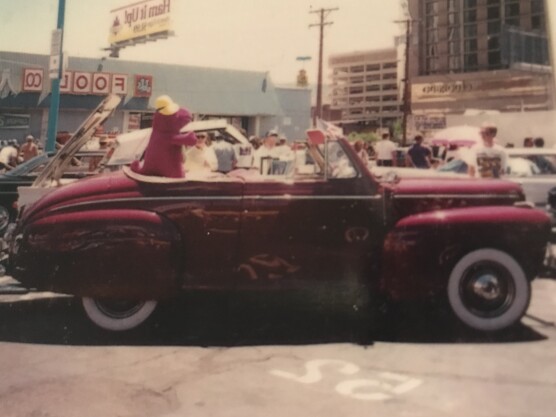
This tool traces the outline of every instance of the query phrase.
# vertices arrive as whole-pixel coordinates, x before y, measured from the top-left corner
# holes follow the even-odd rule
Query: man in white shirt
[[[10,144],[4,147],[0,151],[0,169],[6,169],[6,170],[14,168],[18,163],[19,149],[19,145],[15,139],[10,141]]]
[[[507,163],[507,155],[505,149],[501,146],[495,143],[497,132],[497,126],[491,123],[484,123],[481,128],[482,143],[477,144],[471,148],[470,157],[468,161],[468,174],[473,177],[484,178],[500,178],[505,174]]]
[[[252,144],[243,144],[239,143],[234,145],[234,149],[236,161],[236,168],[245,169],[250,169],[253,165],[253,156],[254,152]]]
[[[267,174],[269,172],[262,172],[263,168],[267,168],[270,169],[271,163],[267,165],[263,165],[263,161],[267,158],[274,159],[279,159],[279,154],[276,148],[276,141],[278,136],[277,132],[273,131],[269,131],[265,137],[263,145],[258,148],[254,153],[253,168],[257,170],[263,174]]]
[[[207,134],[203,132],[201,132],[196,135],[197,139],[196,145],[192,147],[185,152],[185,162],[184,167],[186,172],[207,172],[216,171],[218,167],[218,162],[213,149],[206,144]]]
[[[382,135],[382,139],[374,144],[374,148],[377,156],[377,166],[396,166],[396,154],[397,148],[396,144],[389,139],[389,134],[385,133]]]

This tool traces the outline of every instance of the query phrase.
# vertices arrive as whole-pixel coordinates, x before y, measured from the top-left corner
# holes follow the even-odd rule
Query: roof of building
[[[142,109],[153,108],[154,100],[159,95],[168,94],[178,103],[195,113],[228,116],[281,115],[282,112],[275,88],[267,72],[247,71],[131,61],[116,59],[79,58],[69,56],[68,69],[72,71],[102,72],[128,74],[128,94],[124,100],[122,107],[130,109]],[[3,76],[0,80],[0,105],[7,107],[28,107],[32,106],[47,107],[49,103],[50,82],[46,82],[42,93],[29,93],[21,94],[23,68],[43,68],[45,78],[48,74],[49,56],[45,55],[0,51],[0,72]],[[62,94],[60,107],[94,108],[100,101],[101,97],[92,95],[80,96]],[[133,75],[149,75],[153,77],[153,90],[150,99],[138,98],[133,97]]]

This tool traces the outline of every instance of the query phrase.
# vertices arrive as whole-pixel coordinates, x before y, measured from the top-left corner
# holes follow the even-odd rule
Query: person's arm
[[[407,167],[415,167],[415,165],[411,156],[409,150],[407,151],[405,155],[405,163]]]
[[[392,143],[391,149],[392,148],[391,152],[392,158],[392,162],[393,166],[397,166],[397,150],[396,146]]]
[[[432,167],[432,151],[430,149],[426,148],[427,149],[427,153],[426,154],[425,159],[427,163],[427,167],[430,168]]]
[[[186,133],[174,135],[171,139],[171,143],[176,145],[193,146],[195,145],[197,141],[197,136],[196,138],[195,132],[191,131]]]

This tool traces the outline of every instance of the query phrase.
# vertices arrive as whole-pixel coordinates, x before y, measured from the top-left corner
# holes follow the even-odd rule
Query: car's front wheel
[[[531,292],[530,284],[523,270],[513,257],[502,251],[490,248],[483,248],[468,253],[459,260],[451,272],[448,283],[448,298],[451,308],[457,317],[466,325],[474,329],[482,331],[497,331],[508,327],[520,320],[528,308]]]
[[[84,297],[82,303],[86,314],[91,321],[98,326],[106,330],[115,331],[125,331],[133,329],[139,326],[149,318],[157,306],[157,302],[153,300],[145,301],[135,301],[119,300],[99,299]]]

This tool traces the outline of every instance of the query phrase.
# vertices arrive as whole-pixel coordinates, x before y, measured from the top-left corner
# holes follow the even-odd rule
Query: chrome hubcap
[[[123,300],[94,300],[97,306],[105,315],[113,318],[120,319],[126,318],[131,316],[141,309],[141,307],[146,303],[142,302],[138,302]]]
[[[482,261],[473,265],[464,272],[460,284],[460,296],[463,303],[468,310],[479,317],[488,318],[492,318],[500,316],[508,310],[512,304],[516,296],[516,288],[510,272],[503,266],[495,262],[487,261]]]
[[[491,274],[487,274],[479,277],[477,279],[473,284],[473,290],[478,296],[483,298],[486,300],[494,300],[500,297],[501,293],[501,289],[499,281],[497,277]]]

